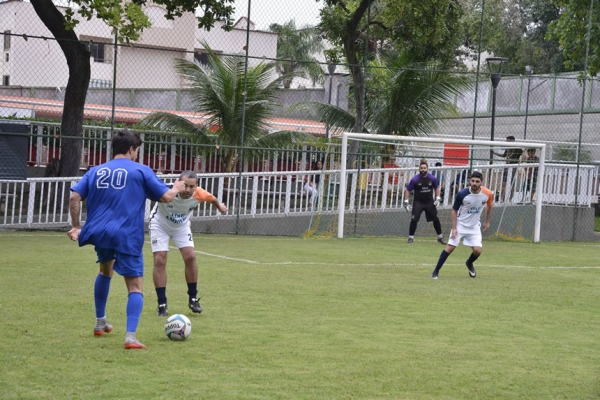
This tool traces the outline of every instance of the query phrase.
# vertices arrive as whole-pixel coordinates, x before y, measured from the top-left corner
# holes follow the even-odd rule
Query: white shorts
[[[189,224],[173,229],[165,228],[156,223],[150,223],[150,237],[152,252],[169,251],[169,240],[171,239],[177,248],[180,249],[184,247],[194,247],[193,236]]]
[[[463,245],[471,247],[482,247],[482,235],[480,229],[469,229],[461,228],[459,225],[457,228],[458,232],[454,240],[450,235],[448,242],[448,244],[457,247],[460,243],[461,239],[463,239]]]

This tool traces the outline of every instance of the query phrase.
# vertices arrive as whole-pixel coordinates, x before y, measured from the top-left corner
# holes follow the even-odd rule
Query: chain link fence
[[[377,64],[382,46],[364,46],[370,55],[351,66],[344,57],[331,57],[333,47],[317,28],[323,3],[309,1],[280,6],[237,1],[234,30],[224,32],[219,22],[210,31],[199,29],[192,13],[168,21],[161,6],[149,5],[145,10],[153,23],[136,42],[120,43],[109,27],[96,18],[81,21],[74,30],[89,52],[91,73],[84,112],[85,125],[81,135],[81,173],[111,158],[109,141],[114,129],[130,126],[141,134],[145,143],[139,159],[169,180],[185,169],[199,172],[205,185],[220,194],[231,210],[224,217],[204,210],[195,215],[198,231],[268,234],[301,234],[338,212],[336,185],[339,180],[339,133],[357,127],[373,133],[439,136],[449,138],[504,141],[510,135],[518,141],[544,143],[553,179],[570,183],[557,185],[554,193],[544,193],[544,204],[563,207],[573,232],[571,239],[593,239],[589,218],[593,218],[598,191],[600,84],[597,77],[582,79],[577,72],[554,75],[534,73],[533,69],[520,75],[503,74],[495,90],[481,58],[479,72],[440,69],[439,65],[409,64],[402,66]],[[0,32],[3,38],[2,77],[0,92],[0,135],[6,142],[16,137],[25,138],[26,159],[0,164],[0,170],[25,162],[27,179],[14,179],[0,173],[0,218],[4,227],[62,227],[69,222],[61,195],[75,178],[58,178],[56,164],[61,156],[60,120],[63,114],[69,71],[62,48],[27,1],[0,1]],[[388,180],[386,168],[393,165],[402,170],[418,172],[419,154],[401,154],[401,148],[371,149],[360,147],[352,149],[354,184],[358,186]],[[202,107],[198,79],[181,68],[181,60],[214,77],[215,59],[231,67],[221,78],[222,88],[240,88],[239,82],[244,82],[243,95],[229,98],[231,114],[217,107]],[[452,112],[435,114],[435,101],[417,108],[407,89],[397,98],[389,88],[410,72],[413,79],[463,80],[436,100],[452,105]],[[262,88],[277,79],[277,87],[268,98],[270,105],[255,124],[251,84],[260,76]],[[176,124],[137,125],[158,113],[174,114],[201,132],[195,136]],[[362,197],[366,208],[395,210],[403,194],[386,199]],[[442,151],[427,156],[431,167],[438,161],[449,174],[460,174],[463,167],[449,164],[447,155]],[[241,121],[235,141],[225,142],[218,139],[230,121]],[[374,227],[367,234],[404,235],[408,227],[397,217],[398,230]],[[359,66],[366,88],[357,94],[351,68]],[[322,174],[317,189],[322,202],[315,204],[306,185]],[[389,115],[382,113],[391,102],[401,104],[403,98],[413,102]],[[347,117],[335,119],[317,106],[326,104]],[[11,127],[16,120],[26,121],[27,134]],[[322,142],[304,141],[293,133],[310,134]],[[415,123],[411,113],[422,113],[425,122]],[[357,95],[366,101],[365,110],[357,108]],[[372,13],[365,13],[363,26],[367,26]],[[317,160],[323,161],[323,170],[315,170]],[[253,125],[265,138],[253,136]],[[563,194],[570,200],[556,201]],[[258,72],[265,64],[273,65]]]

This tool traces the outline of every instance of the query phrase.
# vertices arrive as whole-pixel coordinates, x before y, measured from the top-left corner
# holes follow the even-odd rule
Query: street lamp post
[[[496,98],[496,93],[498,85],[501,79],[502,72],[504,65],[508,60],[508,58],[496,57],[491,57],[486,59],[486,62],[490,71],[490,77],[492,85],[492,105],[491,128],[491,136],[490,140],[494,141],[495,120]],[[490,164],[493,164],[493,151],[494,150],[490,149]]]
[[[328,68],[329,76],[329,85],[328,102],[329,106],[331,103],[332,95],[332,91],[333,75],[336,69],[336,64],[332,63],[329,63],[327,67]],[[329,141],[330,137],[330,133],[329,124],[327,124],[326,127],[326,137]]]

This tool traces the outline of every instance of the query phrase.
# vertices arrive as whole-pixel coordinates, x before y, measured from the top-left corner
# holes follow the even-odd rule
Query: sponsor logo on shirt
[[[187,221],[187,214],[182,214],[172,213],[168,215],[167,214],[166,219],[173,223],[177,224],[181,224]]]

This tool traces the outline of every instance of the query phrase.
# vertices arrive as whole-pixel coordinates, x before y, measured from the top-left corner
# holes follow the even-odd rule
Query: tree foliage
[[[461,24],[464,28],[462,35],[462,44],[472,58],[476,58],[480,40],[481,11],[484,6],[483,25],[483,36],[481,46],[481,50],[500,57],[507,57],[509,60],[505,68],[505,72],[512,73],[523,73],[526,65],[532,66],[536,73],[558,73],[572,70],[573,66],[564,66],[564,58],[558,41],[547,37],[547,33],[550,25],[560,17],[560,7],[552,3],[552,0],[485,0],[485,4],[480,0],[462,0],[464,14],[461,20]]]
[[[61,125],[62,135],[68,136],[61,141],[61,157],[59,171],[59,176],[77,176],[81,155],[81,139],[84,107],[91,73],[90,53],[84,44],[80,42],[73,29],[79,22],[78,17],[89,19],[94,15],[109,25],[120,41],[137,40],[141,31],[151,25],[143,7],[149,2],[145,0],[124,1],[120,0],[71,0],[68,6],[62,14],[52,0],[31,0],[31,4],[39,18],[55,37],[65,56],[69,71],[69,76],[66,88]],[[195,12],[198,7],[203,13],[198,19],[198,26],[210,29],[217,20],[225,20],[224,29],[231,29],[232,23],[231,16],[234,10],[232,6],[233,0],[156,0],[151,3],[165,6],[165,17],[169,19],[179,16],[186,12]]]
[[[365,131],[385,135],[419,136],[433,133],[443,118],[457,117],[459,114],[454,102],[455,97],[472,88],[472,81],[465,75],[452,73],[440,70],[441,63],[433,61],[412,64],[410,56],[393,54],[368,62],[372,72],[368,75],[366,96]],[[303,108],[316,115],[331,127],[331,131],[339,133],[349,130],[355,125],[356,117],[333,105],[315,102],[299,103],[295,108]]]
[[[219,57],[213,54],[207,44],[203,45],[210,51],[208,71],[187,60],[177,60],[176,65],[177,70],[193,91],[192,101],[196,112],[208,115],[206,126],[196,126],[186,119],[174,114],[163,112],[151,114],[142,120],[141,124],[187,134],[197,143],[207,144],[222,147],[222,169],[230,172],[238,160],[240,146],[244,146],[246,154],[251,153],[253,148],[283,148],[295,143],[317,143],[316,139],[307,133],[282,131],[269,134],[267,122],[277,104],[276,90],[285,79],[292,77],[293,73],[281,76],[273,80],[275,64],[270,62],[262,62],[258,65],[249,67],[246,74],[243,58],[235,56]]]
[[[390,51],[407,54],[415,61],[423,61],[429,59],[437,59],[446,64],[451,58],[452,50],[458,46],[459,28],[458,20],[461,14],[461,6],[459,0],[424,1],[420,0],[383,0],[375,2],[371,0],[325,0],[325,6],[321,12],[321,22],[319,27],[326,38],[340,49],[346,60],[352,80],[353,105],[356,119],[352,130],[357,133],[364,129],[366,112],[364,94],[365,86],[365,77],[362,66],[369,59],[375,59],[377,55]],[[353,154],[357,152],[358,142],[353,140],[348,153]],[[353,163],[352,155],[348,162]]]
[[[561,9],[560,17],[551,23],[546,37],[550,39],[557,40],[561,47],[565,60],[564,64],[566,68],[574,70],[581,70],[585,64],[587,40],[588,36],[588,26],[590,22],[590,10],[591,0],[554,0],[554,4]],[[593,76],[597,75],[600,71],[600,4],[595,2],[592,15],[588,69],[588,73]]]
[[[303,77],[309,77],[315,83],[322,83],[324,79],[323,69],[314,55],[323,50],[322,40],[317,29],[312,26],[305,26],[297,28],[294,20],[291,20],[282,25],[278,24],[270,24],[269,30],[278,34],[277,47],[277,71],[282,74],[288,74],[294,72],[300,72]],[[290,78],[283,81],[283,88],[289,88],[293,79]]]
[[[79,22],[78,16],[89,20],[94,16],[102,20],[116,32],[121,41],[137,40],[141,31],[151,26],[149,18],[145,13],[143,7],[147,5],[158,5],[165,8],[165,18],[171,20],[182,15],[187,12],[195,13],[199,10],[202,15],[198,17],[198,27],[202,28],[211,29],[217,21],[225,21],[225,30],[231,30],[233,23],[231,17],[234,11],[232,4],[234,0],[133,0],[125,2],[121,0],[70,0],[74,7],[67,7],[65,14],[65,27],[72,30]]]

